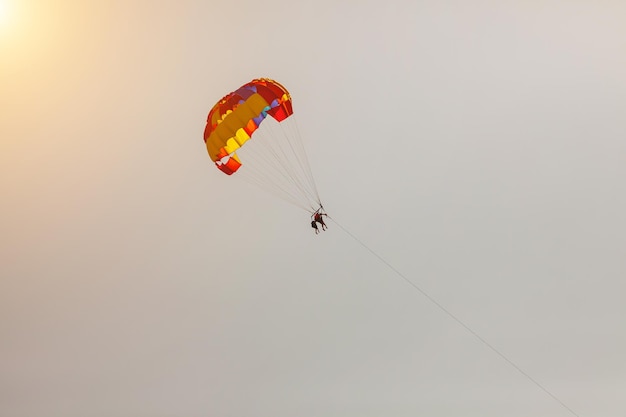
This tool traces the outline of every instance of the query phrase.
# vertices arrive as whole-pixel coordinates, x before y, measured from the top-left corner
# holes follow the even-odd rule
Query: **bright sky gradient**
[[[291,90],[295,110],[321,196],[331,216],[583,417],[624,417],[626,405],[626,1],[368,1],[162,1],[0,0],[6,11],[0,37],[0,415],[16,417],[266,417],[287,416],[310,417],[565,417],[573,415],[470,335],[331,221],[329,230],[315,237],[306,213],[215,170],[204,148],[202,136],[208,109],[226,93],[257,76],[273,77]]]

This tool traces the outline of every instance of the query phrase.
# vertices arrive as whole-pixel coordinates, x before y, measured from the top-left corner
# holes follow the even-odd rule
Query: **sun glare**
[[[0,26],[4,26],[8,20],[8,13],[9,15],[8,6],[6,0],[0,0]]]
[[[16,19],[16,14],[15,5],[13,1],[9,0],[0,0],[0,35],[3,38],[14,32],[15,27],[17,23],[15,17]]]

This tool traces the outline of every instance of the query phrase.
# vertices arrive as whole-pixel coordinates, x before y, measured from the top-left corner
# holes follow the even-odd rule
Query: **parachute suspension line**
[[[289,184],[280,184],[277,179],[273,181],[258,169],[254,169],[259,165],[256,160],[255,163],[247,164],[241,167],[239,171],[232,176],[234,177],[258,187],[267,192],[282,199],[283,200],[304,210],[309,212],[309,207],[301,203],[297,197],[289,188]],[[248,154],[245,159],[248,161],[251,159]]]
[[[234,176],[234,177],[248,182],[274,194],[280,194],[281,198],[296,201],[296,200],[293,196],[291,191],[278,181],[273,182],[268,179],[266,173],[259,169],[261,163],[257,161],[254,161],[250,164],[244,164]],[[246,161],[250,161],[254,159],[249,156],[246,156]]]
[[[294,182],[304,195],[305,198],[318,202],[316,197],[314,181],[311,185],[306,167],[302,162],[302,155],[298,153],[294,147],[294,143],[298,143],[303,147],[301,137],[287,134],[286,129],[294,115],[289,116],[291,117],[278,124],[279,132],[276,132],[276,128],[275,123],[270,123],[269,127],[272,132],[272,137],[283,140],[282,146],[279,146],[278,149],[283,156],[278,159],[284,162],[284,168],[288,171]],[[291,150],[292,155],[287,155],[287,150]],[[308,185],[302,182],[308,180]]]
[[[280,162],[284,172],[288,175],[290,181],[305,202],[306,201],[312,208],[317,202],[310,190],[310,185],[303,183],[303,179],[307,179],[302,169],[298,170],[300,162],[298,160],[298,155],[293,150],[292,141],[297,141],[301,138],[290,138],[284,130],[284,124],[287,122],[283,120],[277,128],[273,123],[269,124],[268,134],[270,132],[270,137],[276,140],[278,146],[272,146],[268,147],[276,160]],[[294,155],[292,155],[287,152],[290,148]]]
[[[295,159],[294,161],[300,165],[298,167],[294,166],[289,166],[291,172],[293,176],[294,180],[302,191],[307,195],[307,198],[315,198],[311,194],[309,189],[307,189],[307,185],[303,183],[301,178],[296,171],[296,168],[301,168],[301,164],[298,156],[294,151],[293,146],[291,142],[287,140],[287,144],[293,153],[294,153]],[[287,157],[284,149],[280,149],[285,157]],[[281,133],[285,133],[281,131]]]
[[[484,345],[499,356],[506,362],[520,373],[550,397],[558,403],[572,415],[576,417],[581,417],[567,405],[514,362],[496,348],[460,319],[451,312],[419,286],[409,279],[391,264],[364,243],[357,237],[347,229],[330,216],[326,216],[348,235],[385,265],[398,276],[420,293],[429,301],[464,328]]]
[[[293,130],[292,123],[296,123],[296,118],[292,115],[293,121],[290,120],[285,123],[285,128],[282,132],[285,138],[295,138],[295,141],[288,141],[292,151],[296,157],[301,171],[304,175],[304,179],[308,181],[308,190],[311,194],[311,197],[321,204],[314,179],[313,178],[312,173],[305,150],[303,141],[298,130]],[[286,130],[290,128],[291,132],[288,134]],[[297,150],[293,147],[297,147]]]
[[[237,177],[250,177],[250,182],[258,185],[265,190],[271,190],[275,193],[285,194],[283,195],[297,201],[299,192],[293,190],[293,183],[276,162],[275,158],[263,154],[264,147],[260,146],[255,151],[248,154],[240,152],[245,155],[244,164],[235,175]],[[265,139],[259,136],[252,139],[257,141]],[[248,147],[253,147],[251,143]]]
[[[307,194],[307,190],[303,185],[295,168],[292,161],[294,157],[290,158],[286,153],[285,144],[281,144],[278,148],[268,147],[268,150],[270,150],[276,159],[280,163],[283,168],[284,172],[289,178],[291,182],[296,188],[303,198],[308,201],[310,197]],[[281,138],[276,132],[272,132],[272,137]]]
[[[313,175],[304,143],[301,139],[299,143],[303,156],[303,160],[305,164],[310,183],[311,183],[319,204],[321,205],[321,201],[317,187]],[[295,131],[294,136],[300,138],[301,136],[299,126],[297,119],[294,116],[293,125],[288,125]]]
[[[311,181],[312,175],[305,167],[302,157],[294,146],[302,139],[298,136],[290,136],[286,130],[286,122],[293,118],[293,115],[280,123],[269,117],[262,123],[248,142],[237,151],[244,165],[233,175],[309,212],[313,211],[321,204],[317,195],[315,183]],[[304,147],[301,142],[299,147]]]
[[[280,190],[276,190],[259,181],[255,181],[252,177],[244,174],[245,175],[238,175],[237,178],[242,181],[246,182],[254,186],[258,187],[290,204],[291,204],[305,211],[309,212],[311,210],[306,206],[305,206],[293,199]]]

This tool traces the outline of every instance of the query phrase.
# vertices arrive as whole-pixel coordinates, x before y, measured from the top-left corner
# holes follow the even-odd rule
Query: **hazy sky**
[[[295,112],[323,202],[334,219],[583,417],[623,417],[626,413],[626,11],[625,1],[356,1],[164,1],[0,0],[0,415],[10,417],[381,417],[565,417],[573,415],[417,292],[333,222],[327,232],[314,236],[307,213],[215,170],[201,139],[208,110],[223,95],[256,77],[273,77],[291,90]]]

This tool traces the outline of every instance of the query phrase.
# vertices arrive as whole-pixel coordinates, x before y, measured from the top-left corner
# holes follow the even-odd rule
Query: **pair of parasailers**
[[[327,229],[327,226],[323,219],[323,216],[327,216],[327,214],[323,213],[318,210],[312,216],[311,227],[315,229],[315,234],[319,234],[320,231],[317,224],[319,222],[323,231]]]

